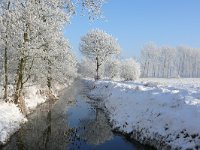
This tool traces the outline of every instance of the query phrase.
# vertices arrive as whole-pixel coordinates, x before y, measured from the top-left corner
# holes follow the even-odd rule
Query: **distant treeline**
[[[141,77],[162,77],[166,78],[175,77],[195,78],[200,77],[200,48],[192,48],[184,46],[180,46],[175,48],[166,46],[158,47],[155,45],[151,43],[145,45],[142,49],[141,54]]]

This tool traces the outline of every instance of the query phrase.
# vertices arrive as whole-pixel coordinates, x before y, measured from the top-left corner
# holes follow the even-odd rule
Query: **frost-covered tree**
[[[138,63],[133,59],[132,58],[128,59],[122,60],[121,65],[121,78],[125,80],[135,80],[139,78],[140,76],[140,67],[139,63]]]
[[[14,5],[14,1],[12,0],[4,0],[0,1],[0,58],[1,56],[0,63],[0,71],[1,75],[0,77],[3,82],[4,90],[4,96],[3,96],[6,102],[8,99],[8,84],[11,83],[11,79],[13,78],[12,74],[13,74],[15,63],[16,63],[15,60],[14,56],[16,55],[16,51],[15,50],[17,46],[16,42],[18,39],[15,35],[17,29],[16,29],[14,24],[17,24],[18,14],[17,14],[12,6]],[[12,63],[12,67],[11,65]]]
[[[3,72],[4,76],[4,98],[6,102],[7,100],[8,82],[8,58],[7,54],[8,52],[8,48],[9,44],[8,43],[9,39],[8,38],[10,37],[9,32],[11,21],[10,5],[10,1],[6,2],[8,3],[3,3],[1,7],[0,8],[1,9],[0,12],[1,13],[0,20],[0,44],[1,54],[0,52],[1,60],[1,75]]]
[[[96,63],[96,75],[95,79],[97,79],[98,80],[100,78],[99,73],[100,67],[111,57],[120,53],[120,47],[117,41],[117,40],[107,33],[106,32],[99,29],[94,29],[90,31],[87,34],[81,38],[80,45],[80,50],[83,55],[89,59],[90,59]]]
[[[157,53],[159,53],[159,51],[154,43],[151,42],[145,45],[144,46],[141,51],[141,55],[142,71],[143,69],[142,74],[142,76],[149,76],[151,74],[155,74],[155,67],[158,60],[159,59],[155,58]],[[154,63],[152,63],[152,60],[154,60]],[[149,69],[152,68],[152,70]]]
[[[46,47],[45,52],[44,50],[40,56],[41,57],[36,58],[37,61],[35,63],[33,67],[33,71],[37,71],[33,79],[37,79],[34,81],[48,87],[49,91],[51,92],[52,87],[55,83],[64,84],[69,84],[76,76],[76,62],[77,64],[75,57],[70,50],[71,50],[67,41],[63,40],[59,40],[57,39]]]
[[[14,102],[20,106],[24,85],[31,82],[46,83],[50,90],[53,81],[57,81],[60,83],[64,82],[66,83],[74,77],[76,76],[76,61],[74,56],[71,52],[70,46],[66,39],[64,39],[63,30],[63,26],[70,22],[70,17],[75,13],[77,7],[81,6],[83,10],[88,12],[91,18],[98,17],[100,14],[100,10],[104,0],[54,0],[0,0],[0,57],[2,58],[0,61],[0,71],[3,75],[2,78],[4,82],[4,90],[5,92],[4,97],[8,97],[6,93],[8,84],[13,84],[14,88]]]

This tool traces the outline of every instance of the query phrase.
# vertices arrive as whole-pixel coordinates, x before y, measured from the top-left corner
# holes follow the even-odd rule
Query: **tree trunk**
[[[100,58],[96,57],[96,76],[95,80],[99,80],[100,79],[99,72],[100,63],[99,65],[99,59]]]
[[[21,112],[26,115],[26,111],[27,113],[26,109],[25,102],[22,94],[24,82],[23,84],[23,73],[25,66],[25,62],[26,62],[24,58],[21,58],[19,62],[17,73],[16,84],[15,95],[14,99],[14,103],[18,105],[20,109]]]
[[[146,69],[146,64],[147,64],[145,59],[145,62],[142,73],[142,77],[146,77],[145,73]]]
[[[15,96],[14,103],[16,104],[20,103],[18,101],[22,91],[23,85],[22,86],[23,78],[23,66],[24,60],[25,59],[21,58],[18,66],[17,74],[16,83]]]
[[[4,99],[7,103],[8,97],[8,65],[7,67],[8,63],[8,62],[7,58],[8,60],[7,55],[7,47],[5,48],[4,57],[5,57],[4,60],[4,79],[5,77],[4,82]]]
[[[147,67],[146,77],[149,77],[149,62],[148,60]]]
[[[49,59],[48,61],[48,70],[47,81],[47,85],[50,93],[51,93],[52,83],[51,70],[51,63]]]
[[[4,97],[3,97],[6,102],[7,102],[8,98],[8,59],[7,55],[8,45],[8,40],[7,42],[8,37],[7,32],[8,34],[7,30],[8,31],[9,22],[7,21],[6,29],[7,27],[6,32],[5,42],[4,57]],[[10,6],[10,1],[8,1],[7,10],[9,10]]]

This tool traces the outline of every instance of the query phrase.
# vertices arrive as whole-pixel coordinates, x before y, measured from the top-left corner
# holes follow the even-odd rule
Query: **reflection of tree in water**
[[[86,140],[86,142],[90,144],[94,144],[96,145],[101,144],[108,140],[110,140],[113,136],[112,130],[108,123],[108,121],[104,113],[100,109],[96,109],[96,115],[95,119],[89,119],[85,120],[85,119],[81,121],[80,126],[81,129],[80,134],[81,137]]]
[[[47,102],[41,106],[38,110],[29,116],[29,121],[25,124],[23,126],[11,139],[11,140],[8,145],[2,148],[2,150],[14,150],[12,149],[21,150],[36,150],[34,149],[43,150],[53,150],[60,149],[58,150],[66,149],[68,143],[66,140],[65,132],[68,128],[68,127],[66,123],[67,117],[65,113],[64,112],[66,108],[66,104],[63,104],[64,101],[58,102],[54,105],[57,105],[55,109],[54,108],[52,109],[54,102],[50,101],[51,102]]]
[[[65,133],[69,128],[66,123],[67,117],[65,113],[66,110],[66,104],[64,104],[60,103],[59,106],[60,104],[59,108],[58,106],[53,109],[53,110],[48,112],[46,125],[47,125],[46,129],[43,133],[42,139],[43,141],[43,147],[44,149],[53,150],[62,150],[66,149],[67,145],[68,145],[68,141],[67,141]],[[65,106],[65,107],[60,106],[62,105]]]

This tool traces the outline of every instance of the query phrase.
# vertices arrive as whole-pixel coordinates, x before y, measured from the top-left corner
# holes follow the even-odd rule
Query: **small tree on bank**
[[[116,59],[112,60],[114,59],[110,60],[109,60],[105,63],[104,68],[104,76],[112,80],[115,79],[119,79],[120,77],[120,67],[121,63],[120,60]]]
[[[125,59],[127,60],[123,60],[121,63],[121,78],[123,78],[125,80],[135,80],[139,78],[140,76],[140,67],[139,63],[138,63],[133,59]]]
[[[100,79],[99,72],[99,70],[102,64],[108,60],[111,57],[120,53],[120,47],[116,39],[115,39],[110,35],[103,31],[99,29],[94,29],[90,31],[87,34],[81,38],[80,46],[80,50],[83,55],[87,57],[86,58],[90,59],[95,62],[96,66],[96,75],[95,79],[97,80]]]

